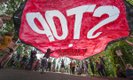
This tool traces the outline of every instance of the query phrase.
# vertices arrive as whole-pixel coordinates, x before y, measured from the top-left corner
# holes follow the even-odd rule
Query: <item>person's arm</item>
[[[55,52],[53,51],[49,52],[51,53]]]

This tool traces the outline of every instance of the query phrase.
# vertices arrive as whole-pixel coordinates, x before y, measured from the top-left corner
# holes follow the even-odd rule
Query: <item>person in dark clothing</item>
[[[62,58],[61,65],[61,72],[64,72],[65,67],[64,62],[64,60]]]
[[[35,71],[39,70],[40,66],[40,60],[38,60],[40,59],[36,60],[34,68]]]
[[[105,65],[105,62],[103,57],[99,57],[100,61],[101,64]]]
[[[42,69],[41,73],[44,73],[44,69],[46,72],[48,65],[47,58],[45,57],[44,56],[41,60],[41,71]]]
[[[35,51],[31,51],[31,53],[29,63],[29,69],[32,70],[33,64],[37,57],[36,58],[36,53],[38,52]]]
[[[104,75],[101,73],[101,67],[99,63],[100,62],[96,62],[96,68],[100,76]]]
[[[48,59],[48,64],[47,71],[51,71],[51,59]]]
[[[75,69],[76,63],[74,62],[72,62],[72,74],[75,74]]]
[[[100,63],[100,71],[102,75],[103,76],[107,76],[106,73],[104,65]]]
[[[123,67],[117,66],[117,77],[123,78],[127,77],[124,75],[124,72],[122,68]]]
[[[107,76],[105,68],[105,62],[103,57],[99,57],[100,61],[100,70],[103,76]]]
[[[48,48],[46,53],[45,53],[44,57],[49,58],[51,53],[52,53],[54,52],[50,50],[52,49]]]
[[[24,55],[21,61],[21,63],[20,67],[23,69],[25,69],[27,63],[28,57],[27,55]]]
[[[72,63],[73,65],[72,60],[69,65],[70,65],[70,74],[72,74]]]
[[[88,69],[88,62],[86,61],[83,62],[83,66],[84,68],[83,69],[85,74],[88,75],[89,74]]]
[[[52,49],[48,48],[47,51],[43,57],[42,61],[41,59],[41,64],[42,72],[40,73],[43,73],[45,69],[47,70],[48,68],[50,72],[51,70],[51,61],[49,62],[46,60],[50,57],[51,53],[52,53],[54,52],[50,50]]]
[[[64,68],[65,67],[64,62],[64,60],[62,60],[61,63],[61,68]]]
[[[102,63],[96,62],[96,67],[98,72],[100,76],[105,76],[104,69],[103,71],[103,66],[100,64]]]
[[[126,76],[129,80],[133,80],[133,68],[131,64],[127,64],[126,67]]]
[[[94,65],[91,59],[90,60],[90,67],[93,74],[94,76]]]

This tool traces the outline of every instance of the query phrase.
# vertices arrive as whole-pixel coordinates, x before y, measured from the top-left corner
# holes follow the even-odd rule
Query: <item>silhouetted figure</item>
[[[105,68],[105,62],[103,57],[99,57],[100,61],[100,66],[101,68],[100,69],[103,76],[107,76]]]
[[[70,74],[72,74],[72,60],[70,63]]]
[[[90,60],[90,67],[93,74],[94,76],[94,65],[91,59]]]
[[[89,74],[88,69],[88,62],[86,61],[84,61],[83,65],[85,74],[88,75]]]
[[[124,78],[125,77],[124,72],[121,66],[118,66],[117,69],[117,77],[121,77],[119,78],[123,77]]]
[[[31,53],[29,63],[29,69],[32,70],[33,64],[37,57],[36,58],[36,53],[38,52],[35,51],[31,51]]]
[[[105,62],[103,57],[99,57],[100,61],[101,64],[105,65]]]
[[[48,59],[48,64],[47,71],[51,71],[51,59]]]
[[[49,58],[51,53],[52,53],[54,52],[50,50],[52,49],[48,48],[46,53],[45,53],[44,57]]]
[[[98,63],[100,62],[96,62],[96,68],[100,76],[104,76],[103,75],[101,71],[101,65]]]
[[[23,69],[25,69],[27,62],[28,58],[27,54],[26,56],[25,54],[20,62],[21,63],[20,67]]]
[[[72,62],[72,74],[75,74],[75,67],[76,63],[74,62]]]
[[[46,72],[48,65],[47,58],[44,56],[41,60],[41,69],[42,69],[41,73],[44,73],[44,69]]]
[[[61,72],[64,72],[65,68],[64,61],[62,58],[61,65]]]
[[[126,67],[126,76],[129,80],[133,80],[133,68],[131,64],[127,64]]]

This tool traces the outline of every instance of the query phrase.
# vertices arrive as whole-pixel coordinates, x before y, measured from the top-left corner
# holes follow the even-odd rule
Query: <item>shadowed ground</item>
[[[41,74],[38,72],[29,71],[21,70],[6,69],[2,70],[4,69],[0,70],[0,80],[127,80],[125,79],[111,78],[101,78],[95,77],[91,78],[87,76],[77,76],[65,74],[57,73],[49,72],[42,74]]]

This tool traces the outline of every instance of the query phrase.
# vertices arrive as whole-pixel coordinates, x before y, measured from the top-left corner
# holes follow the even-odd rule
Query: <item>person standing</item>
[[[48,64],[47,59],[45,56],[41,59],[41,73],[44,73],[44,69],[46,72]]]
[[[50,50],[52,49],[48,48],[46,53],[45,53],[44,57],[49,58],[51,54],[52,53],[54,52]]]
[[[116,71],[117,77],[121,78],[125,78],[125,75],[123,70],[121,66],[119,64],[117,67],[117,73]]]
[[[48,62],[48,64],[47,71],[51,71],[51,59],[49,57]]]
[[[72,63],[72,74],[75,74],[75,65],[76,65],[74,61]]]
[[[96,65],[96,67],[97,71],[100,76],[104,76],[103,75],[101,71],[101,66],[99,62],[97,60]]]
[[[72,64],[73,64],[71,60],[70,65],[70,74],[72,74]]]
[[[76,68],[77,75],[81,75],[82,71],[79,65],[77,65]]]
[[[55,71],[56,59],[54,59],[52,63],[52,71],[55,72]]]
[[[44,73],[44,70],[47,70],[48,66],[48,61],[46,60],[50,57],[51,53],[52,53],[54,52],[50,50],[52,49],[48,48],[47,51],[43,57],[41,61],[41,66],[42,72],[40,73]],[[51,67],[51,63],[49,66]]]
[[[129,80],[133,80],[133,68],[131,64],[127,64],[126,67],[126,76]]]
[[[87,76],[89,74],[88,69],[88,62],[86,61],[85,60],[83,65],[84,67],[84,71]]]
[[[62,58],[61,65],[61,72],[64,72],[65,68],[64,61]]]
[[[31,53],[29,63],[29,69],[32,70],[33,68],[33,64],[36,59],[37,59],[36,54],[38,52],[34,51],[31,51]]]
[[[95,72],[94,67],[94,65],[91,59],[89,60],[90,62],[90,66],[92,74],[93,76],[94,74],[94,70]]]
[[[99,57],[100,61],[100,66],[101,68],[100,69],[103,76],[107,76],[105,68],[105,62],[103,57]]]

